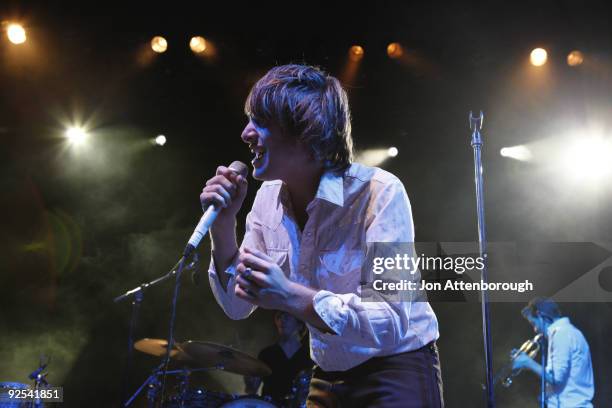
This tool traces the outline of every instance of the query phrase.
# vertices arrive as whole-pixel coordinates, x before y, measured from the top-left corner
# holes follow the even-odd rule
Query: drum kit
[[[146,399],[149,407],[161,406],[171,408],[185,407],[190,408],[279,408],[276,404],[272,402],[270,398],[253,395],[235,395],[212,391],[200,385],[195,385],[192,378],[194,373],[217,370],[250,377],[264,377],[271,374],[271,370],[265,363],[250,355],[229,347],[210,342],[189,340],[182,342],[176,342],[169,352],[173,368],[164,372],[174,378],[173,385],[170,389],[168,395],[161,400],[161,386],[164,363],[157,367],[131,398],[123,406],[128,406],[146,389]],[[310,381],[310,374],[302,372],[297,376],[290,394],[286,397],[282,406],[286,408],[293,408],[304,407]],[[168,351],[167,340],[145,338],[134,342],[134,349],[143,353],[163,359]]]
[[[44,390],[51,386],[46,379],[47,374],[46,369],[50,361],[46,356],[41,356],[38,368],[29,374],[28,378],[33,381],[32,385],[15,382],[0,382],[0,408],[40,408],[44,406],[44,402],[39,399],[35,399],[26,401],[16,397],[15,394],[20,392],[27,395],[28,392],[32,390]]]
[[[300,372],[293,381],[293,386],[279,406],[268,397],[260,397],[256,395],[238,395],[212,391],[201,385],[194,384],[193,375],[202,372],[222,371],[248,377],[265,377],[271,374],[271,370],[265,363],[250,355],[230,347],[210,342],[189,340],[182,342],[174,340],[174,324],[176,316],[176,302],[178,297],[182,271],[195,270],[199,259],[195,253],[192,262],[188,263],[185,256],[166,274],[152,281],[142,284],[113,299],[116,303],[131,299],[132,310],[128,336],[128,350],[124,382],[124,396],[121,407],[131,407],[138,397],[144,395],[147,407],[191,408],[303,408],[306,404],[311,375],[308,371]],[[175,277],[175,285],[170,322],[169,340],[145,338],[134,342],[134,335],[140,307],[143,301],[145,291]],[[39,408],[45,405],[42,401],[30,402],[25,405],[8,399],[8,390],[49,388],[45,370],[49,361],[41,361],[39,367],[29,377],[35,382],[33,387],[19,383],[0,383],[0,408],[34,407]],[[127,386],[133,360],[133,350],[160,358],[160,363],[138,389],[128,399]],[[194,272],[192,279],[198,286],[198,275]]]
[[[271,374],[271,370],[266,364],[254,357],[230,347],[203,341],[189,341],[179,342],[174,337],[177,304],[183,272],[192,271],[192,280],[195,285],[199,286],[199,275],[197,271],[198,254],[194,251],[198,244],[192,245],[190,240],[182,256],[169,272],[153,280],[127,291],[114,299],[115,304],[130,299],[132,307],[128,336],[128,350],[124,383],[124,396],[122,407],[129,407],[146,390],[147,407],[226,408],[246,407],[253,408],[271,408],[278,407],[269,398],[250,395],[233,395],[209,391],[205,388],[192,386],[191,374],[219,370],[244,376],[257,377],[264,377]],[[134,342],[134,335],[140,307],[143,302],[145,292],[173,278],[175,283],[172,300],[168,336],[166,340],[145,338]],[[142,385],[128,398],[127,385],[133,361],[133,349],[160,358],[160,364],[152,372]],[[302,375],[294,379],[292,389],[282,404],[283,408],[304,408],[311,376]]]

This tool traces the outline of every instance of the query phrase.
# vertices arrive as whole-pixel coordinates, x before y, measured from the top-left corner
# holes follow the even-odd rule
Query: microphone
[[[193,251],[197,248],[201,240],[206,234],[220,212],[222,208],[218,208],[213,205],[209,205],[201,218],[189,240],[185,248],[183,256],[186,258],[190,256]],[[239,161],[233,161],[228,168],[238,175],[247,176],[248,170],[247,165]]]

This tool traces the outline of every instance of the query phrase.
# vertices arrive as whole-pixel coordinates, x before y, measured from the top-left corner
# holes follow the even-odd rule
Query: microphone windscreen
[[[236,173],[243,176],[244,177],[246,177],[248,173],[248,168],[246,164],[240,161],[235,161],[230,164],[229,168],[235,172]]]

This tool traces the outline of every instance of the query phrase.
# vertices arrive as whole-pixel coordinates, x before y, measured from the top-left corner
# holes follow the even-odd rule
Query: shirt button
[[[312,236],[312,232],[308,231],[310,232],[308,232],[305,234],[309,237]]]

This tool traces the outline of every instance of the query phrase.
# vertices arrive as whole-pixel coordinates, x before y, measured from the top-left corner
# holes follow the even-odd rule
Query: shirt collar
[[[338,174],[331,171],[325,171],[321,177],[315,199],[321,199],[341,207],[344,205],[344,181],[343,174]],[[270,186],[277,185],[277,199],[275,205],[274,210],[265,215],[265,223],[271,228],[276,230],[281,223],[284,212],[283,207],[289,207],[290,205],[286,185],[279,180],[269,182],[264,182]]]
[[[552,333],[558,329],[563,326],[566,326],[570,324],[569,319],[568,317],[563,317],[554,321],[553,323],[548,326],[547,331],[547,336],[551,336]]]
[[[322,176],[319,185],[315,198],[324,200],[341,207],[344,205],[344,186],[342,174],[330,171],[326,171]]]

